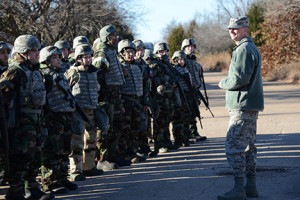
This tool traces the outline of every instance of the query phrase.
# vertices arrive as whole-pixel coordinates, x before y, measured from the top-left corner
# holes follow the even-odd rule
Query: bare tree
[[[257,2],[257,0],[217,0],[218,10],[219,11],[218,15],[226,18],[227,19],[231,17],[245,16],[247,12],[253,3]]]
[[[65,39],[72,41],[75,36],[82,35],[87,36],[91,41],[98,37],[99,30],[104,26],[108,24],[112,24],[119,27],[121,31],[128,31],[131,35],[131,22],[140,14],[130,5],[132,1],[118,0],[37,0],[0,0],[0,18],[1,22],[0,27],[0,38],[3,38],[11,42],[19,35],[24,34],[30,34],[35,35],[45,44],[49,45],[60,39]]]

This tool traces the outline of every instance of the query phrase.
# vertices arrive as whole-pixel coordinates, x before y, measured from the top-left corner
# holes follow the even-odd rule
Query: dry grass
[[[212,54],[202,55],[197,55],[197,61],[202,65],[204,70],[207,71],[228,71],[228,70],[230,63],[231,57],[229,53],[225,52],[221,52],[221,53]]]
[[[278,67],[274,68],[268,72],[264,78],[265,80],[272,81],[277,81],[281,80],[282,81],[286,81],[290,83],[299,84],[300,82],[300,62],[295,62],[288,64],[284,64]]]

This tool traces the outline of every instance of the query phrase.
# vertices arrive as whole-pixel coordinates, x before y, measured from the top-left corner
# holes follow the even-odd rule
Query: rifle
[[[155,114],[153,113],[155,113],[154,110],[150,97],[149,100],[149,104],[150,112],[150,116],[152,116],[154,125],[157,127],[158,127],[156,120]]]
[[[5,108],[4,99],[2,96],[1,91],[1,86],[0,89],[0,124],[1,142],[3,144],[1,144],[4,155],[5,153],[7,167],[7,171],[9,171],[9,164],[8,160],[9,156],[9,143],[8,128],[7,119],[6,115],[7,113]]]
[[[202,94],[199,88],[199,93],[201,101],[203,102],[206,107],[206,110],[207,108],[210,112],[212,116],[213,118],[214,116],[209,106],[208,99],[206,100]]]
[[[89,118],[75,99],[75,98],[71,92],[70,89],[66,89],[63,84],[62,82],[62,78],[57,78],[55,81],[61,88],[65,93],[66,95],[66,99],[70,102],[71,106],[71,107],[75,108],[85,122],[87,122],[92,129],[97,132],[97,128],[91,124],[91,122]]]
[[[197,103],[196,97],[195,95],[194,88],[193,88],[190,80],[188,76],[185,76],[181,75],[175,68],[175,70],[179,76],[180,76],[186,81],[188,86],[191,91],[192,97],[192,103],[193,109],[195,112],[196,116],[199,120],[201,128],[202,129],[203,129],[202,120],[201,122],[201,117],[198,104]]]
[[[162,62],[166,65],[162,65],[167,73],[168,73],[173,81],[175,81],[175,83],[179,90],[179,92],[184,101],[187,106],[189,112],[191,115],[191,110],[188,103],[186,96],[183,89],[182,88],[177,77],[175,76],[174,71],[175,70],[170,70],[174,68],[172,67],[170,62],[168,60],[162,59],[165,62]]]

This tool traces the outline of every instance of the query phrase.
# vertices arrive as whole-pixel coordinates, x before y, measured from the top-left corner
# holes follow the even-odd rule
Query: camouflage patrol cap
[[[180,57],[186,59],[187,58],[185,53],[183,51],[179,50],[180,51],[175,51],[172,57],[172,61],[173,60],[176,58]]]
[[[144,48],[145,50],[145,46],[142,40],[135,40],[132,42],[136,45],[136,49],[140,49]]]
[[[229,23],[228,28],[239,29],[237,28],[245,27],[249,27],[249,21],[248,17],[244,16],[236,18],[231,18]]]
[[[117,32],[116,28],[112,25],[106,25],[108,26],[104,26],[100,31],[99,34],[101,42],[107,42],[107,38],[111,33],[116,32]]]
[[[69,42],[66,40],[60,40],[58,41],[53,45],[59,48],[60,49],[67,48],[71,48]]]
[[[73,43],[73,49],[76,49],[76,47],[82,44],[88,44],[89,46],[89,41],[87,37],[85,36],[78,36],[74,38]]]
[[[41,45],[40,46],[40,42],[35,36],[31,35],[22,35],[18,37],[17,37],[15,41],[14,42],[14,52],[17,53],[25,53],[30,50],[33,49],[40,49]]]
[[[181,46],[181,50],[184,50],[185,47],[191,45],[193,45],[196,49],[196,43],[194,39],[192,38],[186,38],[188,39],[184,39]]]
[[[156,54],[159,52],[157,51],[165,50],[169,51],[169,49],[167,43],[163,42],[158,42],[160,43],[156,43],[154,46],[154,48],[153,53]]]
[[[93,51],[91,47],[89,46],[91,45],[86,44],[82,44],[78,46],[77,46],[75,50],[75,54],[74,57],[77,61],[78,56],[90,54],[93,55]]]
[[[46,46],[48,47],[44,47],[42,50],[41,48],[39,60],[40,63],[44,63],[46,61],[51,59],[49,58],[53,55],[62,55],[62,53],[60,49],[58,47],[54,46]]]
[[[0,49],[6,49],[8,53],[8,55],[11,51],[10,47],[8,46],[6,42],[2,41],[0,41]]]
[[[136,50],[136,45],[131,41],[127,39],[123,39],[125,40],[121,40],[118,44],[118,53],[122,52],[123,49],[127,49],[130,48],[134,50],[135,52]]]

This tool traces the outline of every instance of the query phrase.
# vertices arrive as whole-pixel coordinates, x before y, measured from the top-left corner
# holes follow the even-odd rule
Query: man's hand
[[[223,89],[222,85],[221,84],[221,83],[223,79],[218,83],[219,88]]]

